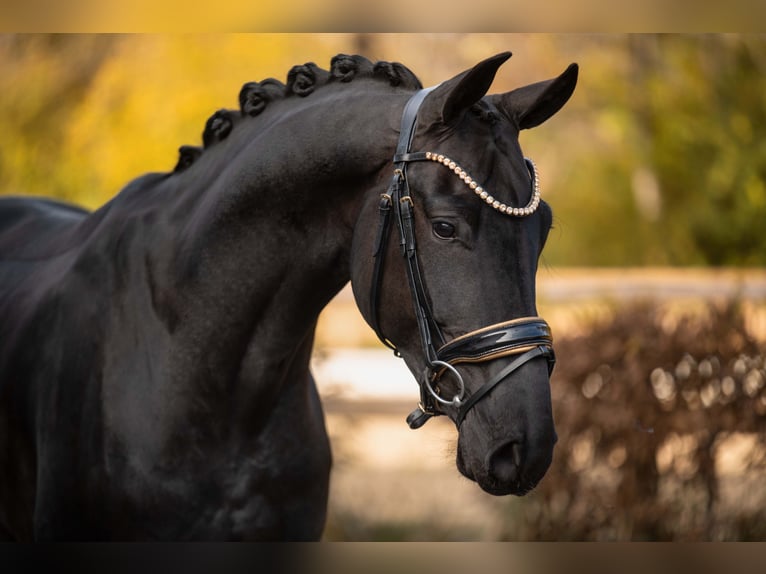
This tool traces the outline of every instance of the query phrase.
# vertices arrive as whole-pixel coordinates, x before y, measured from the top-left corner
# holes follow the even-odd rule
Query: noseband
[[[496,210],[509,216],[522,217],[529,215],[537,209],[540,199],[537,172],[532,161],[525,159],[533,181],[533,193],[529,203],[523,208],[510,207],[495,199],[452,160],[435,152],[410,152],[419,107],[432,88],[427,88],[414,94],[404,108],[400,136],[393,160],[394,174],[387,193],[381,195],[379,206],[379,223],[374,248],[374,264],[370,299],[372,326],[380,340],[397,355],[401,356],[395,345],[382,333],[379,322],[379,301],[384,259],[391,230],[392,211],[399,231],[401,252],[404,258],[412,301],[427,366],[419,383],[421,400],[418,406],[406,419],[411,429],[419,428],[433,416],[444,414],[437,409],[439,404],[457,408],[456,424],[459,428],[470,409],[511,373],[535,357],[546,357],[550,376],[555,363],[551,333],[548,325],[541,317],[525,317],[482,328],[446,342],[430,308],[418,261],[415,237],[414,209],[406,174],[408,163],[416,161],[435,161],[449,168],[484,201]],[[455,365],[461,363],[479,363],[509,356],[516,356],[510,363],[467,398],[465,384]],[[454,377],[459,391],[449,400],[441,396],[438,382],[447,373]]]

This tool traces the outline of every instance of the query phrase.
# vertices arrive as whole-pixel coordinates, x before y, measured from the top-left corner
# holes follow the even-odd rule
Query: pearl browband
[[[530,215],[535,212],[539,205],[541,196],[540,189],[538,171],[533,161],[528,158],[524,158],[533,180],[533,193],[529,202],[525,207],[521,208],[509,206],[496,199],[491,195],[481,186],[464,170],[455,162],[444,155],[431,152],[425,152],[425,159],[439,163],[447,167],[452,171],[485,202],[496,210],[504,214],[517,217],[524,217]]]

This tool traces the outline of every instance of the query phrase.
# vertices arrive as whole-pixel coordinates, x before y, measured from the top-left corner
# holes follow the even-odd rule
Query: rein
[[[533,181],[533,194],[528,205],[523,208],[514,208],[501,203],[493,197],[453,161],[442,155],[429,152],[410,152],[414,135],[418,110],[425,98],[435,87],[417,91],[406,104],[403,113],[399,139],[393,160],[394,174],[387,193],[381,194],[379,204],[379,222],[373,251],[374,263],[371,288],[371,317],[372,327],[383,344],[393,350],[396,356],[401,356],[394,343],[383,334],[379,322],[380,289],[387,245],[391,234],[392,218],[397,223],[401,253],[404,258],[410,292],[419,333],[427,364],[420,382],[420,401],[418,407],[407,418],[408,425],[414,429],[419,428],[432,417],[444,414],[437,406],[441,404],[457,408],[456,424],[459,428],[471,408],[511,373],[536,357],[545,357],[548,361],[549,376],[555,364],[550,327],[541,317],[525,317],[482,328],[446,342],[430,308],[418,260],[415,235],[414,208],[407,178],[407,164],[416,161],[435,161],[448,167],[486,203],[503,214],[518,217],[530,215],[537,209],[540,199],[537,171],[532,160],[525,159]],[[484,362],[507,356],[517,357],[466,399],[466,387],[455,364]],[[457,380],[458,392],[450,399],[442,398],[437,382],[448,372]]]

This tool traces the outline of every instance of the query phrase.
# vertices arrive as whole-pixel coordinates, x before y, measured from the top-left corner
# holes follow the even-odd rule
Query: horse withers
[[[407,420],[415,429],[437,414],[451,418],[458,428],[457,468],[491,494],[526,494],[545,475],[556,441],[548,380],[553,363],[552,338],[535,305],[535,274],[553,215],[541,197],[536,166],[520,152],[518,131],[537,126],[558,111],[574,91],[578,71],[574,64],[556,78],[497,95],[485,95],[509,52],[488,59],[427,91],[403,65],[339,54],[326,71],[311,63],[291,68],[286,83],[273,79],[245,84],[239,94],[240,110],[218,110],[205,124],[202,146],[182,146],[175,170],[140,176],[94,213],[48,199],[0,198],[0,534],[15,540],[123,539],[303,540],[320,538],[325,521],[331,456],[320,400],[308,367],[318,313],[350,279],[361,313],[388,346],[404,359],[421,387],[420,403]]]

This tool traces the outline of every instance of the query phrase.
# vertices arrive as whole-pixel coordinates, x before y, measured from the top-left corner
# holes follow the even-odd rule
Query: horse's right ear
[[[503,94],[489,96],[489,100],[516,122],[520,130],[535,127],[548,119],[561,109],[571,96],[576,86],[578,75],[578,65],[574,62],[560,75],[556,78],[522,87]]]

